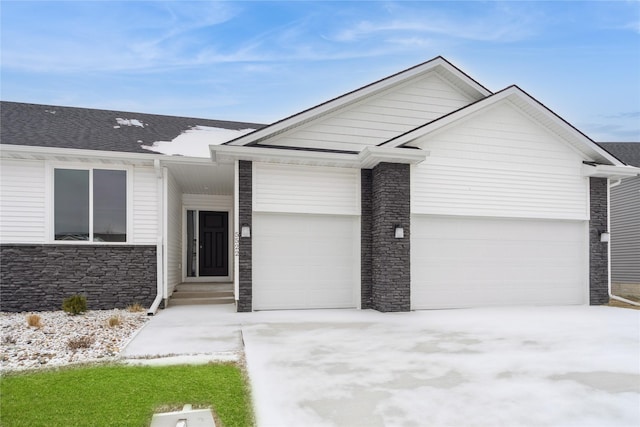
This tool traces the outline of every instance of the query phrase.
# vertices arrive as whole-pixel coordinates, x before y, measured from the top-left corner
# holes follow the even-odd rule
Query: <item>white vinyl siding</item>
[[[47,219],[46,204],[46,198],[47,184],[45,161],[11,160],[2,159],[0,166],[0,243],[32,243],[41,244],[46,242],[46,223]]]
[[[621,184],[611,189],[611,216],[610,220],[611,232],[611,260],[612,282],[621,283],[640,284],[640,177],[624,180]]]
[[[359,293],[360,269],[360,218],[349,216],[259,213],[254,213],[252,231],[253,275],[253,308],[257,310],[280,309],[333,308],[353,308],[358,306],[357,297]]]
[[[360,171],[356,169],[303,166],[295,166],[276,164],[254,163],[253,168],[253,211],[334,214],[360,215]]]
[[[133,177],[133,215],[132,221],[133,225],[132,229],[133,235],[132,242],[135,244],[156,245],[160,226],[158,222],[158,179],[154,169],[147,167],[134,167],[132,175]]]
[[[586,302],[588,276],[587,257],[587,221],[517,220],[457,217],[453,218],[421,215],[413,215],[411,230],[411,304],[414,309],[473,307],[496,305],[549,305],[582,304]]]
[[[272,139],[268,142],[275,145],[358,151],[369,145],[376,145],[460,108],[475,101],[448,83],[434,71],[420,78],[412,80],[402,85],[392,87],[381,93],[349,106],[344,107],[335,113]]]
[[[429,135],[413,144],[431,153],[426,160],[412,169],[412,213],[427,214],[532,218],[588,219],[588,179],[582,176],[582,157],[557,137],[541,128],[510,105],[506,104],[495,107],[451,128],[433,135]]]
[[[167,284],[168,296],[170,296],[175,288],[182,280],[182,195],[177,181],[169,171],[167,186],[168,186],[167,197],[167,225],[168,227],[166,239],[167,261]]]

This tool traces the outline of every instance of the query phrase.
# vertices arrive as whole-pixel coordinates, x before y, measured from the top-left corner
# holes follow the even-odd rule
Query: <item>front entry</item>
[[[199,211],[199,263],[198,274],[200,277],[205,276],[228,276],[228,212]]]
[[[200,277],[229,277],[229,213],[220,211],[186,210],[186,242],[185,255],[186,277],[196,279]]]

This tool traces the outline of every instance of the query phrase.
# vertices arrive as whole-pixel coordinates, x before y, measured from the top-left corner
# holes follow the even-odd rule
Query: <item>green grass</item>
[[[33,427],[42,426],[101,426],[136,427],[149,426],[153,412],[179,410],[186,403],[192,404],[195,408],[212,407],[217,416],[216,423],[225,427],[254,425],[247,382],[241,370],[233,364],[211,364],[195,366],[142,367],[110,365],[84,368],[68,368],[51,371],[11,375],[0,378],[0,425],[4,427],[25,426]]]

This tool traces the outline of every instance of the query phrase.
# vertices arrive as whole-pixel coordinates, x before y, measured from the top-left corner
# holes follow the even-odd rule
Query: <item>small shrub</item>
[[[2,340],[2,344],[5,345],[11,345],[16,344],[17,340],[15,336],[11,335],[3,335]]]
[[[67,343],[67,347],[72,350],[75,350],[83,348],[90,348],[94,341],[94,338],[90,336],[83,336],[81,337],[73,338],[69,339]]]
[[[31,314],[27,316],[27,323],[29,327],[41,328],[42,326],[41,318],[39,315],[35,314]]]
[[[87,310],[87,302],[86,297],[76,294],[64,300],[62,307],[65,312],[75,315],[86,312]]]
[[[128,312],[144,312],[145,310],[145,309],[142,305],[138,303],[134,303],[126,308]]]
[[[108,325],[111,327],[119,326],[121,323],[121,317],[117,315],[113,315],[115,316],[111,316],[108,320]]]

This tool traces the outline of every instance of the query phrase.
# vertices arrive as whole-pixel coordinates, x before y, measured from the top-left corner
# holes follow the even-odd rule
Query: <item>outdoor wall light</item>
[[[609,242],[610,240],[610,233],[605,231],[600,234],[600,242]]]
[[[242,224],[241,229],[241,237],[246,238],[251,237],[251,233],[250,226],[247,224]]]
[[[394,227],[395,231],[395,238],[399,239],[404,238],[404,229],[400,224],[396,224]]]

